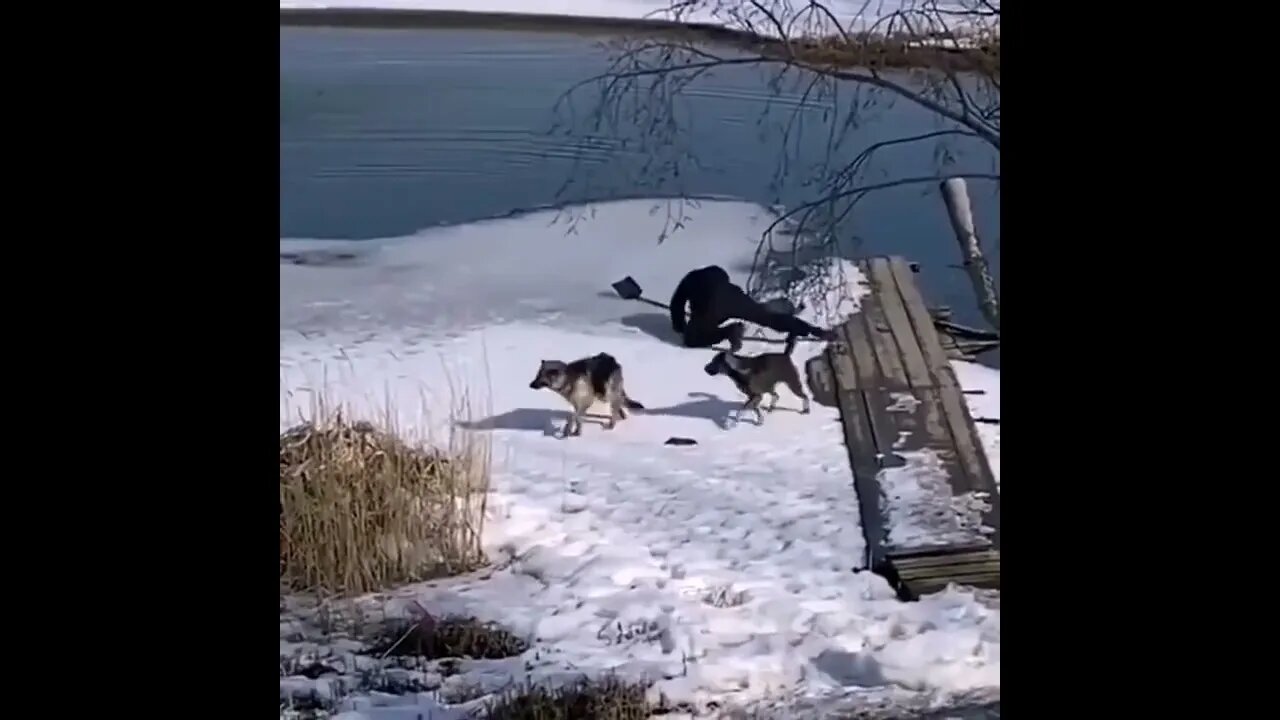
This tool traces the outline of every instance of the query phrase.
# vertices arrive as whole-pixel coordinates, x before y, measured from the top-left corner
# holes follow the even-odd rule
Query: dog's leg
[[[614,429],[617,423],[626,416],[622,415],[621,401],[612,393],[608,400],[610,415],[609,421],[604,426],[606,430]]]
[[[611,406],[615,408],[619,419],[625,419],[629,416],[626,410],[626,391],[620,378],[611,400]]]
[[[766,409],[767,412],[773,412],[776,408],[779,401],[779,395],[776,391],[769,391],[772,398],[770,405]]]
[[[763,425],[763,415],[760,409],[760,405],[763,399],[763,395],[755,395],[749,399],[744,409],[749,407],[756,415],[757,418],[756,425]]]
[[[604,426],[607,431],[613,429],[620,420],[626,418],[623,409],[624,402],[622,399],[619,383],[615,382],[611,382],[607,387],[605,401],[609,407],[610,415],[609,420]]]
[[[792,393],[802,399],[803,405],[802,414],[809,414],[811,409],[810,404],[810,399],[805,392],[797,373],[793,373],[787,379],[787,384]]]
[[[582,422],[581,418],[587,408],[582,408],[575,404],[572,409],[562,437],[566,438],[574,436],[580,436],[582,431]]]

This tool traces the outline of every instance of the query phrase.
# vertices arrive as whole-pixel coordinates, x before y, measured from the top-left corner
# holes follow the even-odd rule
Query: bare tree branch
[[[868,194],[897,187],[939,182],[949,176],[999,182],[1000,101],[999,0],[905,0],[887,13],[869,0],[854,6],[811,0],[676,0],[660,15],[689,24],[683,32],[630,37],[612,47],[609,71],[575,84],[556,106],[574,116],[567,126],[580,130],[574,98],[595,89],[586,125],[592,133],[605,133],[633,158],[644,158],[631,187],[653,187],[656,195],[679,197],[689,169],[708,171],[687,131],[694,118],[691,103],[709,77],[722,71],[734,77],[771,76],[766,82],[771,94],[760,114],[762,145],[781,148],[770,188],[788,206],[761,237],[753,279],[765,260],[821,251],[837,254],[848,237],[847,222]],[[869,140],[860,129],[867,113],[900,100],[925,111],[941,126],[925,132],[917,127],[897,138]],[[879,169],[884,154],[911,147],[933,147],[935,167],[923,173],[918,166],[898,174]],[[576,163],[565,188],[593,182],[595,170],[618,175],[618,167],[596,161],[596,155]],[[964,147],[995,157],[993,173],[953,166]],[[812,141],[804,142],[805,131],[816,125],[825,135],[825,153],[815,162]],[[772,240],[785,234],[793,243],[787,251],[774,247]],[[766,135],[766,131],[780,134],[781,144]],[[797,187],[808,197],[796,202]],[[886,177],[868,177],[874,168]]]

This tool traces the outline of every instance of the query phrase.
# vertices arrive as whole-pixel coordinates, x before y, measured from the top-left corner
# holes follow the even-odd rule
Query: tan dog
[[[626,409],[645,409],[642,404],[629,398],[626,393],[623,382],[622,368],[616,359],[606,353],[599,354],[567,363],[555,360],[542,360],[535,378],[528,386],[532,389],[551,389],[566,400],[572,408],[572,414],[562,437],[581,435],[581,418],[596,400],[604,402],[610,406],[610,419],[604,428],[613,429],[618,421],[627,417]]]

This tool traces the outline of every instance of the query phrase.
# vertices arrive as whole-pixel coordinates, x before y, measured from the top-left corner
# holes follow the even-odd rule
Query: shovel
[[[630,276],[628,276],[616,282],[611,286],[622,299],[629,300],[636,300],[665,310],[669,310],[669,306],[657,301],[642,297],[642,290],[638,283]]]

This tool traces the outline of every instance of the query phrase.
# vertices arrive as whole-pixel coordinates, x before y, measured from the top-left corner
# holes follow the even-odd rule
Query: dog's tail
[[[794,334],[789,334],[786,340],[784,355],[791,356],[798,342],[798,336]]]
[[[646,410],[645,406],[639,402],[632,399],[628,396],[624,396],[624,402],[627,409],[640,410]]]

